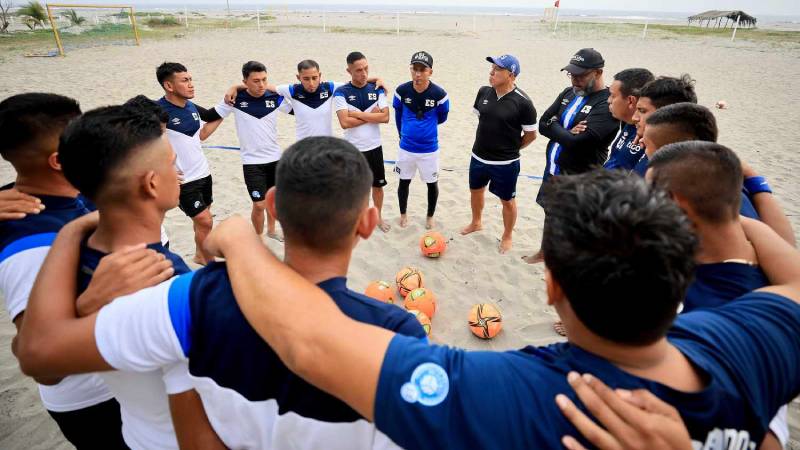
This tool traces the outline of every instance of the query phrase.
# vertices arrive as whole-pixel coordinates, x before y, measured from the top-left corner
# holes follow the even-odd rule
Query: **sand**
[[[615,72],[630,67],[646,67],[658,74],[676,75],[687,71],[696,79],[700,104],[712,107],[720,98],[728,101],[728,110],[716,111],[723,142],[767,177],[796,229],[800,229],[800,186],[795,182],[800,163],[794,152],[800,142],[795,131],[797,114],[793,109],[800,83],[795,74],[800,53],[796,47],[705,38],[641,40],[634,36],[578,29],[557,39],[529,19],[496,17],[481,23],[477,33],[471,32],[472,17],[462,17],[460,26],[436,33],[435,18],[423,18],[425,32],[393,34],[326,33],[288,26],[272,32],[250,30],[191,33],[180,39],[144,42],[140,48],[120,46],[72,50],[66,58],[30,59],[9,55],[0,69],[0,98],[26,91],[50,91],[78,98],[84,109],[118,103],[141,92],[155,99],[161,95],[153,69],[164,60],[177,60],[187,65],[194,77],[198,104],[209,106],[219,101],[225,89],[238,80],[241,63],[254,58],[267,64],[273,83],[293,82],[295,62],[310,57],[321,63],[324,79],[347,81],[344,59],[348,51],[359,50],[368,56],[372,74],[382,77],[392,87],[409,80],[407,61],[413,51],[424,49],[434,55],[434,80],[450,94],[451,110],[449,121],[440,128],[442,167],[436,229],[450,239],[447,255],[437,261],[421,257],[416,244],[424,230],[425,188],[418,179],[412,183],[409,205],[410,225],[405,230],[397,227],[396,179],[389,164],[384,215],[394,226],[387,235],[378,231],[357,247],[352,260],[348,286],[360,291],[373,279],[391,280],[398,269],[407,264],[421,267],[441,306],[433,322],[434,341],[475,349],[509,349],[555,342],[559,337],[550,329],[556,313],[546,305],[542,267],[524,264],[519,258],[539,248],[543,216],[534,199],[540,182],[533,178],[521,178],[518,187],[519,214],[512,252],[502,256],[496,251],[502,229],[500,202],[489,195],[484,212],[484,230],[462,238],[458,231],[470,221],[467,168],[477,120],[471,112],[476,89],[487,83],[489,66],[484,56],[511,52],[520,58],[522,69],[517,85],[529,94],[539,112],[543,112],[569,80],[559,70],[577,48],[592,46],[601,51],[607,60],[607,83]],[[34,383],[21,375],[9,348],[14,329],[3,312],[0,325],[0,448],[68,448],[38,401]],[[234,151],[211,149],[206,151],[214,178],[214,213],[216,222],[236,213],[247,215],[251,206],[243,184],[240,156]],[[504,331],[492,342],[475,339],[465,326],[468,307],[477,302],[496,302],[504,314]],[[179,210],[172,210],[165,219],[173,250],[189,260],[193,251],[191,223]],[[543,170],[546,139],[540,138],[523,151],[522,174],[540,177]],[[227,120],[206,145],[238,146],[233,119]],[[392,124],[381,127],[386,160],[396,158],[397,134]],[[279,122],[279,140],[283,147],[294,142],[293,118],[282,116]],[[800,407],[795,403],[791,416],[794,439],[800,439]],[[0,162],[0,184],[14,180],[13,171],[6,162]],[[342,23],[363,25],[363,18],[341,19]],[[270,239],[268,246],[280,254],[283,246]],[[391,29],[394,24],[384,21],[384,28]]]

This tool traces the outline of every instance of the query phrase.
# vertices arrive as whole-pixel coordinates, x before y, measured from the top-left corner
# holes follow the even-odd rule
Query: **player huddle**
[[[581,49],[564,69],[571,81],[539,119],[530,98],[515,85],[521,62],[511,54],[491,58],[489,85],[479,89],[473,106],[479,118],[469,171],[472,221],[461,233],[480,231],[485,188],[502,200],[504,228],[499,251],[511,249],[520,154],[540,133],[549,139],[544,182],[537,200],[546,210],[541,250],[527,261],[544,261],[547,293],[568,342],[505,352],[475,352],[430,344],[418,319],[401,309],[349,290],[346,278],[353,248],[376,229],[390,230],[380,213],[385,179],[379,124],[391,121],[384,81],[369,77],[368,59],[356,51],[347,56],[349,84],[323,81],[318,65],[309,59],[298,63],[297,84],[272,85],[263,64],[251,60],[242,67],[243,84],[231,87],[219,104],[208,110],[193,104],[194,88],[189,71],[178,63],[163,63],[156,71],[165,96],[155,102],[142,97],[82,113],[76,100],[54,94],[19,94],[0,101],[0,154],[17,170],[17,180],[0,194],[0,288],[18,333],[12,346],[24,373],[38,380],[43,403],[68,440],[78,448],[295,448],[299,449],[482,448],[778,448],[788,439],[784,405],[800,393],[800,260],[791,227],[763,177],[716,140],[718,131],[713,113],[698,103],[691,78],[657,77],[643,68],[622,70],[606,88],[601,54],[593,49]],[[428,188],[427,227],[433,227],[439,166],[438,126],[448,118],[447,92],[430,81],[434,57],[416,51],[410,65],[412,80],[396,88],[392,101],[400,142],[398,156],[400,224],[406,226],[409,183],[417,171]],[[235,114],[247,191],[253,203],[250,222],[235,216],[212,229],[212,178],[200,145],[231,113]],[[161,237],[164,214],[178,205],[194,221],[197,270],[192,272]],[[277,112],[294,114],[298,141],[282,152],[277,143]],[[267,236],[286,241],[281,262],[260,241],[266,224]],[[330,138],[333,109],[346,139]]]

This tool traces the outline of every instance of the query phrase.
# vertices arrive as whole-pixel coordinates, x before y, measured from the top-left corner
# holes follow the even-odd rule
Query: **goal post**
[[[60,56],[65,56],[65,52],[63,46],[57,23],[52,12],[52,8],[66,8],[111,9],[128,10],[130,21],[132,27],[136,45],[140,46],[140,39],[136,22],[135,10],[132,5],[98,4],[70,4],[46,3],[47,14],[54,36],[58,50]]]

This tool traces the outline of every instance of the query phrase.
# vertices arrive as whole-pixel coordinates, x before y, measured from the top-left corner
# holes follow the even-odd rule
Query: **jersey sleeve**
[[[189,324],[188,285],[194,272],[190,272],[157,285],[117,299],[100,310],[95,327],[95,338],[98,349],[105,360],[115,369],[138,372],[154,370],[178,362],[187,360],[183,347],[183,337],[189,333]]]
[[[221,102],[214,106],[214,109],[221,118],[225,118],[233,112],[234,108],[226,103],[224,99]]]
[[[194,105],[197,109],[200,117],[202,121],[207,123],[216,121],[222,118],[217,111],[215,107],[207,109],[196,104]]]
[[[442,91],[444,95],[441,99],[437,101],[436,111],[437,115],[437,120],[438,124],[442,124],[447,120],[450,108],[449,97],[446,92]]]
[[[525,419],[526,415],[543,416],[540,406],[545,397],[549,403],[554,403],[545,386],[541,387],[545,394],[540,396],[524,386],[520,372],[536,384],[537,375],[514,365],[514,357],[508,352],[471,352],[429,344],[420,339],[397,335],[391,341],[383,360],[375,400],[375,426],[403,448],[431,449],[454,448],[524,448],[540,436],[548,421],[546,417],[535,420]]]
[[[521,114],[520,119],[523,131],[526,132],[533,132],[537,131],[537,115],[533,104],[530,100],[522,103],[522,107],[520,113]]]
[[[418,320],[413,316],[401,310],[401,317],[399,317],[397,325],[393,327],[393,331],[401,335],[414,337],[424,339],[427,341],[427,334]]]
[[[14,244],[26,245],[24,241],[30,243],[37,238],[48,240],[47,245],[32,247],[9,255],[10,252],[3,251],[4,255],[0,256],[0,291],[5,301],[5,306],[9,316],[13,320],[26,309],[29,297],[37,276],[50,248],[50,244],[55,237],[55,233],[49,233],[46,235],[34,235],[17,241],[8,246],[5,250],[12,250]]]
[[[700,310],[684,314],[679,317],[669,336],[686,337],[699,343],[698,347],[705,350],[706,357],[718,359],[715,366],[726,372],[728,379],[721,382],[734,383],[736,388],[746,396],[748,402],[766,426],[778,409],[800,393],[800,305],[779,295],[754,291],[717,308]]]
[[[473,112],[476,116],[480,117],[480,112],[478,108],[480,100],[482,97],[485,91],[485,87],[481,87],[477,92],[475,100],[473,104]]]
[[[334,111],[347,110],[348,106],[346,101],[344,92],[338,88],[334,93]]]
[[[396,126],[398,133],[398,135],[402,135],[402,114],[403,116],[402,108],[403,106],[401,97],[398,91],[395,92],[393,99],[393,107],[395,110],[395,120]]]
[[[193,382],[189,374],[188,361],[181,361],[168,365],[161,370],[163,374],[162,379],[165,384],[166,393],[169,395],[177,394],[188,391],[194,388]]]
[[[340,82],[330,81],[331,89],[333,91],[335,91],[346,84],[347,83]]]
[[[384,110],[382,109],[388,108],[388,101],[386,97],[386,93],[384,89],[383,90],[382,88],[378,90],[378,105],[379,109]]]
[[[281,96],[279,102],[280,100],[280,103],[277,109],[281,112],[285,114],[289,114],[291,113],[293,108],[292,107],[291,103],[288,101],[286,97]]]
[[[285,98],[286,100],[291,99],[292,94],[291,93],[291,85],[287,84],[282,84],[284,85],[278,85],[276,88],[276,93],[277,93]]]

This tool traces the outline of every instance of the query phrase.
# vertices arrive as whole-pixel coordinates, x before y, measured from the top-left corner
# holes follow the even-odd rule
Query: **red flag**
[[[554,4],[555,9],[560,7],[560,0],[556,0]]]

